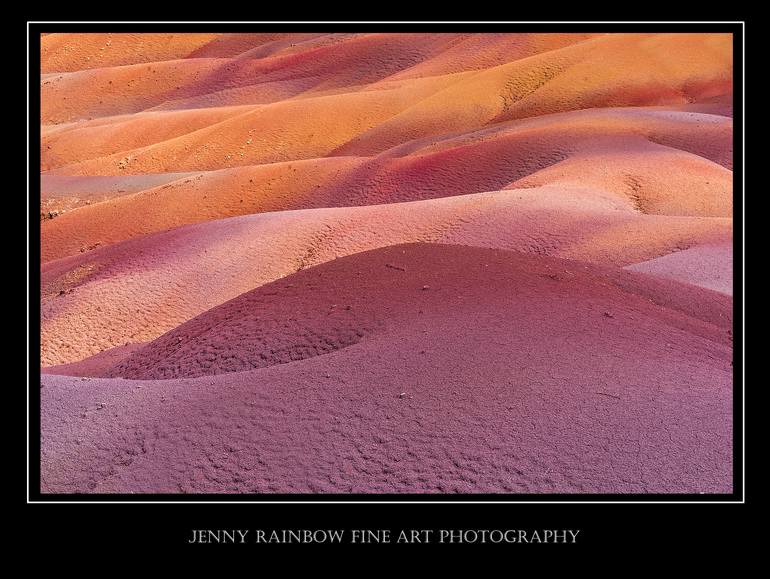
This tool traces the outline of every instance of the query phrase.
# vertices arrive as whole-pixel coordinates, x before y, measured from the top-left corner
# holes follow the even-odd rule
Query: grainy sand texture
[[[46,493],[707,493],[732,493],[733,284],[732,263],[732,37],[728,34],[269,33],[55,33],[41,36],[41,383],[41,492]]]

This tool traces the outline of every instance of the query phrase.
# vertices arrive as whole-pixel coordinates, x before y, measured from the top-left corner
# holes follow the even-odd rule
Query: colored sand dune
[[[59,493],[730,493],[732,486],[732,38],[721,34],[418,34],[402,33],[116,34],[46,34],[41,37],[41,491]]]

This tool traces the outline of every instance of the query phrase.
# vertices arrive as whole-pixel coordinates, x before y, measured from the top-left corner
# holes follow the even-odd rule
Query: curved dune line
[[[46,122],[63,122],[90,117],[140,111],[161,105],[167,101],[199,96],[226,88],[234,88],[261,83],[309,79],[309,84],[299,85],[300,91],[318,87],[322,89],[374,82],[411,65],[441,50],[451,37],[439,35],[373,34],[353,37],[346,42],[314,47],[300,53],[271,56],[263,59],[241,58],[198,58],[171,60],[85,70],[46,78],[42,83],[42,119]],[[291,92],[280,94],[285,98],[297,93]]]
[[[41,38],[41,72],[46,73],[72,72],[93,67],[108,67],[184,58],[197,49],[215,40],[218,35],[214,34],[174,33],[162,34],[144,33],[140,34],[124,33],[117,34],[89,33],[66,34],[57,33],[47,35]]]
[[[403,101],[404,91],[419,94],[429,93],[435,90],[432,84],[414,83],[400,91],[367,91],[298,100],[290,100],[258,107],[235,118],[230,118],[187,134],[141,148],[63,167],[67,174],[98,174],[164,172],[173,164],[173,170],[179,170],[183,167],[196,167],[192,170],[209,170],[238,165],[267,163],[325,156],[360,132],[395,114],[405,105]]]
[[[101,244],[112,243],[187,224],[266,211],[379,204],[549,184],[571,187],[595,187],[597,191],[615,194],[637,211],[670,215],[731,216],[732,206],[732,172],[706,159],[725,162],[732,155],[731,119],[696,113],[616,109],[559,114],[543,119],[511,123],[434,142],[418,141],[372,159],[341,157],[278,163],[213,171],[73,211],[42,224],[42,258],[44,262],[75,254]],[[258,139],[256,131],[238,149],[246,152]],[[674,144],[701,154],[704,158],[671,148]],[[672,146],[658,146],[649,139]],[[670,169],[661,177],[662,167]]]
[[[729,51],[722,45],[712,46],[717,40],[701,36],[673,35],[649,38],[643,35],[630,35],[619,38],[599,38],[519,60],[470,75],[466,80],[451,83],[449,87],[436,85],[432,92],[411,91],[410,102],[404,102],[376,122],[350,134],[347,140],[336,144],[342,154],[368,155],[389,148],[402,141],[455,130],[472,130],[496,121],[592,107],[647,105],[665,102],[676,104],[723,94],[730,91],[729,75],[725,75],[725,66],[729,67]],[[207,67],[221,66],[202,59],[146,65],[134,65],[110,70],[116,81],[93,78],[101,71],[89,71],[43,81],[43,102],[72,112],[79,102],[90,111],[103,105],[113,108],[98,114],[116,114],[122,112],[138,112],[159,91],[165,95],[171,91],[181,92],[176,98],[183,98],[185,92],[198,91],[191,86],[210,83],[200,75],[210,75],[219,93],[223,87],[221,72],[203,70]],[[612,66],[623,64],[625,72],[622,80],[603,81],[601,94],[585,88],[585,79],[556,83],[551,77],[567,66],[571,70],[584,58],[589,70],[579,73],[591,79],[604,79]],[[607,57],[605,53],[624,55],[633,50],[651,55],[649,60],[642,60],[635,68]],[[233,88],[245,84],[252,84],[256,71],[248,70],[232,71],[233,64],[221,64],[229,75],[241,75],[244,80],[232,80]],[[669,49],[677,54],[676,64],[668,64],[662,72],[656,55],[667,54]],[[531,93],[542,110],[525,112],[527,95]],[[293,108],[285,109],[286,103],[276,103],[276,114],[296,114]],[[123,101],[111,104],[103,100],[111,94],[118,95]],[[324,116],[316,110],[310,99],[306,114]],[[270,77],[259,74],[260,83],[270,84]],[[580,101],[587,94],[594,95],[591,102]],[[354,98],[353,108],[366,107],[368,100],[356,106]],[[565,94],[565,82],[575,94]],[[602,59],[592,58],[597,51],[602,52]],[[349,102],[352,95],[337,95]],[[429,79],[434,84],[445,76]],[[668,85],[655,86],[665,78]],[[62,114],[44,112],[44,120],[52,114]],[[84,84],[81,89],[71,83]],[[288,94],[276,93],[285,99]],[[97,85],[103,90],[93,91]]]
[[[254,107],[229,107],[202,110],[141,113],[134,115],[114,117],[112,122],[106,122],[103,118],[97,123],[90,122],[71,125],[64,129],[51,131],[41,136],[41,171],[54,172],[66,172],[57,170],[72,164],[121,152],[133,150],[192,133],[203,128],[212,126],[225,120],[249,112]]]
[[[693,288],[680,288],[691,302],[715,301],[716,308],[660,296],[658,290],[665,285],[655,283],[643,276],[627,276],[616,270],[539,256],[505,255],[501,252],[455,246],[431,247],[415,244],[394,246],[359,254],[299,272],[241,295],[192,319],[128,355],[103,372],[103,376],[150,380],[186,377],[195,377],[250,370],[326,355],[371,339],[397,326],[402,317],[413,318],[439,312],[442,320],[451,315],[447,310],[463,304],[450,305],[443,300],[444,272],[432,261],[416,264],[409,258],[414,254],[435,256],[443,254],[483,258],[493,257],[498,270],[491,273],[486,270],[479,276],[497,278],[511,263],[517,263],[505,283],[498,286],[517,295],[513,300],[523,309],[534,308],[543,294],[556,293],[565,298],[577,287],[592,294],[598,285],[607,293],[627,292],[627,298],[650,310],[650,315],[665,323],[722,344],[730,342],[725,330],[730,328],[729,299],[713,300],[713,296]],[[383,267],[393,271],[379,271],[365,266],[371,257],[380,254],[393,256],[393,261],[383,261]],[[423,300],[419,305],[410,300],[416,292],[432,289],[440,294],[440,299]],[[454,291],[467,291],[468,278],[462,285],[453,287]],[[341,279],[328,277],[330,271],[341,272]],[[364,281],[360,279],[364,272],[374,277]],[[590,299],[580,305],[590,310]],[[652,308],[649,304],[653,296],[658,300]],[[456,263],[447,273],[455,274]]]
[[[82,172],[85,165],[87,172],[95,172],[94,166],[108,165],[111,171],[136,172],[137,163],[126,166],[108,163],[117,158],[119,162],[127,156],[136,157],[146,148],[153,146],[153,152],[162,149],[166,141],[170,146],[185,138],[188,143],[196,138],[196,133],[204,129],[209,129],[205,134],[206,139],[215,141],[222,132],[227,139],[231,125],[226,125],[220,132],[216,126],[236,116],[242,122],[253,120],[244,117],[249,112],[265,111],[249,128],[251,133],[264,130],[261,124],[273,120],[277,123],[286,122],[282,117],[286,108],[285,103],[277,103],[273,109],[269,103],[264,105],[221,106],[188,110],[157,110],[126,116],[112,117],[113,123],[104,118],[67,125],[64,130],[51,130],[43,137],[41,147],[43,169],[68,174]],[[408,80],[380,86],[378,91],[389,91],[388,98],[394,113],[400,110],[400,102],[410,99],[419,99],[460,79],[455,76]],[[366,113],[361,112],[372,99],[378,96],[373,88],[360,97],[358,92],[344,93],[335,92],[308,97],[308,110],[316,107],[328,114],[338,109],[333,98],[344,94],[352,109],[346,110],[336,120]],[[220,168],[242,160],[241,149],[233,148],[230,163],[226,157],[218,158]],[[303,105],[293,104],[291,110],[300,111]],[[320,103],[312,102],[323,97]]]
[[[100,246],[87,253],[47,263],[42,270],[42,358],[45,365],[69,362],[127,342],[146,342],[195,315],[244,292],[308,266],[369,249],[403,242],[428,241],[508,249],[620,265],[647,260],[682,248],[731,238],[731,219],[645,215],[630,210],[627,203],[612,194],[544,187],[536,189],[503,191],[388,205],[274,212],[200,223],[104,247]],[[91,318],[101,320],[99,326],[83,322]]]
[[[494,122],[587,108],[686,103],[692,99],[713,97],[731,91],[731,35],[671,35],[608,35],[550,52],[485,70],[422,101],[358,137],[340,149],[343,154],[371,155],[408,140],[454,131],[467,131]]]

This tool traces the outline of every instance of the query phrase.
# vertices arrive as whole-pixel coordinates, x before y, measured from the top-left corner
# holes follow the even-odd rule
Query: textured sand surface
[[[196,315],[253,288],[318,263],[384,245],[416,241],[439,242],[517,250],[540,255],[552,255],[605,264],[628,265],[699,244],[730,240],[731,219],[646,215],[633,210],[627,201],[588,190],[545,187],[448,197],[435,200],[371,206],[274,212],[204,222],[116,244],[100,245],[75,256],[46,263],[41,270],[42,359],[45,365],[68,363],[115,346],[148,341]]]
[[[41,37],[41,347],[42,489],[46,492],[731,492],[733,152],[732,39],[729,34],[265,33],[48,34]]]
[[[496,250],[419,244],[358,253],[296,274],[246,294],[195,319],[131,355],[107,373],[141,380],[43,377],[43,491],[64,492],[731,492],[731,392],[730,299],[696,288],[679,287],[690,305],[710,304],[694,318],[667,301],[648,297],[663,286],[632,289],[634,281],[609,280],[601,271],[583,264]]]
[[[731,244],[720,244],[698,246],[684,251],[673,253],[647,261],[628,266],[627,269],[675,279],[731,295],[733,291],[733,269],[732,248]]]
[[[581,112],[516,123],[452,137],[438,144],[413,143],[379,157],[335,157],[240,167],[192,174],[136,193],[124,195],[42,224],[42,255],[44,262],[74,254],[97,243],[107,244],[190,223],[266,211],[389,203],[490,191],[506,187],[520,189],[548,183],[592,189],[598,194],[609,193],[630,201],[637,212],[680,216],[731,217],[732,173],[726,166],[731,155],[731,120],[714,115],[614,109],[600,112]],[[701,142],[687,136],[694,131]]]

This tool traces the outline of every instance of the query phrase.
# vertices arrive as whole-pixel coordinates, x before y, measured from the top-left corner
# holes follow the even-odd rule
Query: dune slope
[[[729,297],[705,321],[637,294],[576,263],[495,250],[418,244],[390,247],[344,258],[294,275],[223,305],[140,350],[110,371],[114,375],[175,378],[165,380],[87,379],[43,376],[43,491],[95,492],[730,492],[730,392]],[[690,288],[689,299],[711,301],[712,291]],[[279,338],[264,342],[260,334],[273,326]]]
[[[332,28],[314,32],[41,34],[40,250],[41,488],[46,493],[479,493],[730,493],[732,486],[733,37],[722,33],[530,33],[336,32]]]
[[[508,249],[606,264],[627,265],[704,243],[726,242],[733,232],[729,218],[675,217],[641,214],[631,209],[630,202],[589,190],[544,187],[467,195],[400,204],[274,212],[203,222],[119,243],[90,247],[78,255],[46,263],[41,271],[42,360],[44,365],[68,363],[123,344],[149,341],[185,321],[244,292],[307,267],[364,250],[406,242],[425,241]]]

